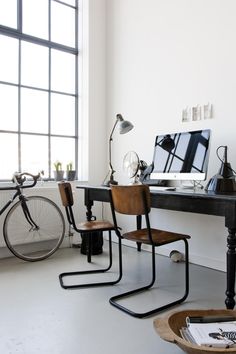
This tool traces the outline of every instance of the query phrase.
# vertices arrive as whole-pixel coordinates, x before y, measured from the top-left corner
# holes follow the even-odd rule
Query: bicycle
[[[12,197],[0,210],[0,215],[12,205],[5,217],[3,228],[3,234],[5,242],[9,250],[17,257],[26,261],[38,261],[46,259],[54,253],[60,246],[64,238],[65,232],[65,223],[63,215],[59,207],[51,200],[43,196],[24,196],[23,189],[35,187],[41,173],[35,175],[25,172],[23,173],[14,173],[12,181],[15,186],[0,187],[0,191],[7,190],[15,190],[15,193]],[[18,200],[14,205],[13,203],[18,196]],[[29,180],[28,177],[32,178],[34,181]]]

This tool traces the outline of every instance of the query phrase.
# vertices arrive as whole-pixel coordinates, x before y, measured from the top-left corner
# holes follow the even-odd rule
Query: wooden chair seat
[[[177,241],[190,238],[190,236],[182,234],[175,233],[167,231],[156,229],[151,228],[150,230],[151,232],[153,244],[156,246],[160,246],[166,244]],[[148,230],[149,229],[146,228],[142,229],[129,232],[122,234],[122,237],[129,240],[146,244],[152,244],[148,235]]]
[[[104,231],[114,230],[114,225],[110,223],[111,222],[105,220],[101,221],[100,220],[96,221],[90,221],[82,222],[76,225],[77,229],[82,233],[85,232]]]

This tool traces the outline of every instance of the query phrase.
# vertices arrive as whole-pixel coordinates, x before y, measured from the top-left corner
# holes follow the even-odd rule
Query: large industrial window
[[[73,162],[73,167],[77,170],[78,150],[78,0],[0,0],[0,167],[0,180],[9,180],[15,171],[27,171],[33,173],[43,170],[45,178],[53,178],[54,163],[58,160],[65,169],[67,164]]]

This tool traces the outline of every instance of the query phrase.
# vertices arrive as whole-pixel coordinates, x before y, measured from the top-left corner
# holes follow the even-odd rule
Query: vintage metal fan
[[[124,157],[123,162],[123,169],[128,177],[131,179],[132,179],[132,184],[139,183],[138,173],[140,166],[140,161],[138,156],[136,152],[134,151],[128,151]]]

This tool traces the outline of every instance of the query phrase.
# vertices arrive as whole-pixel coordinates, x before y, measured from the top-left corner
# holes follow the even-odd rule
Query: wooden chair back
[[[62,181],[58,183],[59,190],[61,198],[62,203],[64,207],[71,207],[74,203],[72,190],[71,185],[69,182]]]
[[[111,190],[113,205],[115,211],[122,214],[133,215],[144,215],[150,212],[150,193],[148,185],[136,184],[134,185],[128,185],[124,186],[118,185],[112,185]]]

